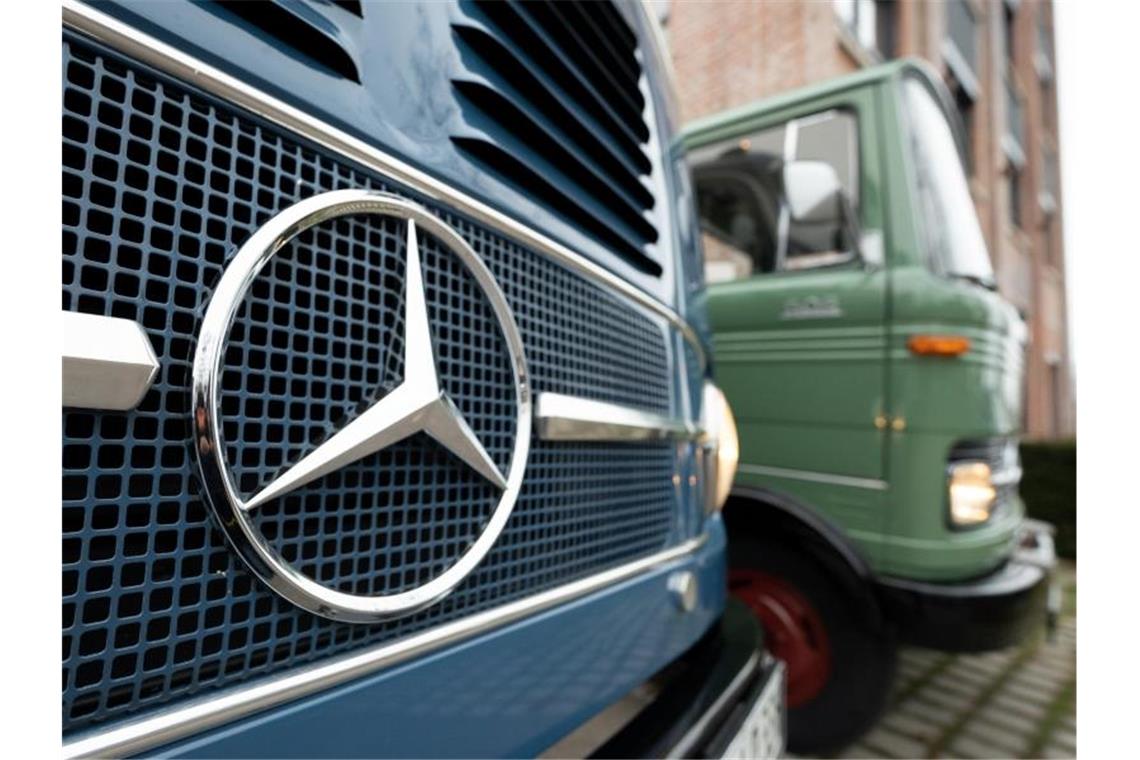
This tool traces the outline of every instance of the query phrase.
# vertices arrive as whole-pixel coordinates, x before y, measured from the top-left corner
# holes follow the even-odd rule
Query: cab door
[[[887,272],[882,262],[882,215],[874,134],[874,92],[867,89],[693,149],[690,153],[703,224],[716,375],[736,414],[742,446],[738,483],[760,485],[798,498],[824,511],[874,555],[883,525],[886,356]],[[801,235],[789,213],[781,169],[792,161],[821,161],[833,167],[863,233],[844,242],[841,235]]]

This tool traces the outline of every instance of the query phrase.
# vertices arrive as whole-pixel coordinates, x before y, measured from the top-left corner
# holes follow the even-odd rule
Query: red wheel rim
[[[748,605],[763,625],[768,649],[778,658],[784,661],[787,669],[787,705],[794,708],[809,702],[820,693],[828,681],[831,670],[831,655],[828,637],[820,615],[808,599],[797,588],[781,578],[760,571],[748,569],[732,569],[729,575],[729,589],[732,594]]]

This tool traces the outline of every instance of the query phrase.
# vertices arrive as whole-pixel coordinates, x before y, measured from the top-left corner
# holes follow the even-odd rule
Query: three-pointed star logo
[[[441,389],[432,346],[415,223],[410,218],[407,223],[404,364],[403,382],[247,501],[240,505],[243,510],[249,511],[329,473],[418,433],[425,433],[501,490],[507,488],[507,481],[447,393]]]

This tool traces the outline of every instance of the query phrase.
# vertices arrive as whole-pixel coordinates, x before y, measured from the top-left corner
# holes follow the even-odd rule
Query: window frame
[[[790,152],[793,157],[798,146],[798,131],[805,123],[809,126],[825,119],[831,114],[843,114],[851,118],[849,155],[852,159],[852,180],[850,184],[857,196],[851,199],[853,215],[856,223],[862,230],[863,198],[867,190],[864,169],[867,161],[862,136],[862,115],[854,103],[833,103],[822,107],[759,124],[747,132],[703,145],[699,150],[727,146],[734,142],[739,143],[754,140],[759,134],[783,129],[783,146],[781,160],[788,161]],[[754,270],[746,276],[710,283],[743,282],[758,278],[793,275],[840,269],[859,262],[861,258],[857,240],[850,251],[840,260],[814,266],[787,268],[788,238],[790,219],[786,201],[781,196],[779,203],[775,241],[775,268],[768,272]],[[727,245],[733,245],[723,234],[705,224],[703,218],[699,218],[700,231]],[[699,197],[699,183],[694,176],[695,191]]]
[[[916,227],[915,232],[925,253],[920,260],[928,272],[940,277],[950,277],[954,274],[947,269],[948,262],[936,253],[939,247],[931,242],[937,233],[933,229],[929,210],[922,201],[924,197],[918,178],[920,169],[912,140],[915,133],[914,116],[909,107],[905,93],[906,84],[912,81],[922,86],[948,122],[963,168],[968,189],[971,176],[965,171],[968,164],[968,148],[965,138],[965,129],[951,94],[941,81],[917,68],[907,68],[900,72],[893,84],[896,93],[899,125],[904,141],[903,151],[908,195],[912,200],[912,213]],[[985,287],[996,286],[996,273],[993,268],[993,256],[982,229],[982,239],[985,244],[990,263],[989,277]],[[974,194],[970,191],[971,203]]]

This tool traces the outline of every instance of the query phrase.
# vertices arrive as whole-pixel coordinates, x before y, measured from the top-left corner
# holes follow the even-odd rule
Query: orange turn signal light
[[[966,337],[951,335],[916,335],[909,338],[907,344],[909,350],[914,354],[922,356],[932,356],[955,357],[966,353],[970,347],[970,341]]]

